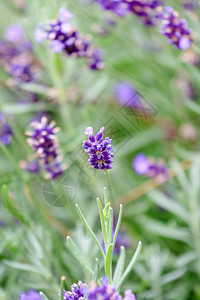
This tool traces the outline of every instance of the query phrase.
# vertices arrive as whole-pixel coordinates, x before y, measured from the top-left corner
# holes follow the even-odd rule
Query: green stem
[[[63,295],[64,297],[63,293],[64,287],[64,283],[66,279],[66,277],[64,276],[61,277],[60,289],[61,293],[60,291],[60,300],[63,300]]]
[[[112,203],[112,204],[116,209],[116,203],[115,198],[113,194],[112,186],[109,172],[106,170],[104,171],[106,182],[108,193],[108,202]]]

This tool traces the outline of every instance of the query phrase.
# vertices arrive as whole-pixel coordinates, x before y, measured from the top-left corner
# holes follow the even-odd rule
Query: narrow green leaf
[[[34,267],[34,266],[27,264],[14,261],[8,260],[4,259],[6,260],[3,260],[3,264],[4,263],[9,266],[16,269],[30,272],[34,272],[40,274],[42,273],[38,271],[39,270]]]
[[[140,240],[137,247],[137,248],[134,254],[132,259],[126,269],[117,287],[118,290],[122,284],[127,277],[136,261],[137,258],[142,248],[142,244]]]
[[[113,227],[113,209],[110,207],[109,215],[108,224],[107,236],[108,244],[112,243],[112,239]]]
[[[14,201],[8,194],[8,190],[6,186],[4,184],[1,190],[1,193],[2,203],[5,208],[14,216],[20,220],[21,222],[26,224],[27,226],[28,224],[28,223],[26,219],[24,217],[19,211],[18,207],[17,207],[15,202]]]
[[[97,257],[95,260],[95,265],[93,279],[94,282],[97,282],[100,276],[100,273],[99,260]]]
[[[64,283],[66,279],[66,277],[64,276],[61,277],[60,286],[60,300],[63,300],[63,293],[64,287]]]
[[[107,248],[107,237],[105,223],[103,211],[101,202],[99,198],[97,198],[97,202],[100,216],[101,225],[104,242],[106,250]]]
[[[42,292],[39,293],[43,300],[51,300]]]
[[[120,203],[120,209],[117,223],[114,235],[113,242],[113,249],[114,249],[116,242],[116,241],[118,234],[121,224],[122,217],[123,211],[123,207]]]
[[[91,276],[93,276],[93,272],[88,264],[86,260],[81,254],[79,250],[71,238],[71,237],[68,236],[67,238],[67,242],[69,247],[76,258],[80,263],[87,271]]]
[[[102,255],[105,261],[105,255],[103,250],[96,236],[93,231],[90,227],[83,215],[77,203],[76,205],[76,209],[78,213],[81,220],[85,226],[87,230],[90,234],[99,248]]]
[[[110,284],[112,283],[112,258],[113,248],[113,244],[110,244],[108,248],[107,255],[106,253],[105,269],[106,275],[108,279]]]
[[[114,286],[118,286],[119,283],[121,278],[124,271],[124,267],[126,254],[124,246],[121,246],[120,248],[121,252],[120,250],[120,255],[117,262],[116,268],[114,273],[113,284]]]

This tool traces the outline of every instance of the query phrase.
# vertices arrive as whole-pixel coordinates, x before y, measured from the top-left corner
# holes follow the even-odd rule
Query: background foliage
[[[86,126],[93,126],[96,131],[105,124],[112,136],[115,149],[114,167],[111,171],[112,182],[117,207],[119,203],[124,204],[123,228],[126,229],[133,248],[136,248],[138,240],[142,240],[143,249],[135,268],[123,289],[131,287],[139,299],[200,299],[199,277],[200,273],[200,239],[199,188],[200,168],[199,145],[199,117],[200,111],[199,100],[199,67],[185,62],[183,58],[183,53],[166,44],[165,38],[160,35],[158,28],[146,28],[136,17],[130,16],[117,20],[116,25],[112,27],[105,24],[106,13],[96,4],[91,4],[83,0],[47,1],[27,0],[25,11],[18,10],[10,0],[2,1],[0,3],[0,33],[2,38],[7,27],[12,23],[20,23],[33,44],[35,55],[41,66],[38,75],[38,84],[21,85],[19,93],[14,93],[6,83],[8,76],[1,68],[0,73],[0,109],[8,116],[14,135],[11,145],[0,150],[0,186],[7,184],[9,195],[3,189],[0,216],[1,225],[0,230],[0,299],[17,299],[20,291],[32,289],[42,290],[52,299],[56,298],[61,275],[66,275],[68,287],[81,278],[83,282],[89,279],[67,248],[65,238],[69,233],[81,246],[82,251],[92,263],[97,249],[90,246],[92,242],[84,231],[74,208],[74,202],[78,203],[88,222],[95,230],[99,228],[95,198],[103,196],[104,179],[103,172],[96,172],[88,166],[86,158],[82,156],[81,144],[84,137],[83,131]],[[59,135],[64,161],[69,167],[65,173],[68,185],[72,185],[75,196],[70,196],[73,201],[68,206],[56,207],[46,201],[43,194],[44,180],[37,175],[31,175],[20,169],[18,165],[19,161],[26,158],[31,152],[24,134],[32,117],[39,111],[47,111],[61,129]],[[47,43],[39,44],[34,41],[34,31],[39,23],[55,16],[61,5],[69,9],[74,13],[73,22],[82,34],[92,33],[95,44],[104,51],[105,71],[93,72],[86,69],[83,61],[52,54]],[[137,176],[132,168],[132,160],[139,151],[156,158],[163,157],[174,176],[170,181],[152,189],[156,182]],[[119,105],[114,99],[113,90],[119,81],[130,81],[141,94],[150,111],[151,116],[147,118],[145,111],[139,116]],[[165,1],[174,6],[187,20],[194,32],[195,42],[191,49],[199,56],[199,12],[191,13],[184,10],[180,1]],[[187,122],[194,126],[196,137],[194,142],[181,136],[181,126]],[[39,101],[33,104],[20,104],[24,89],[37,93]],[[195,90],[196,98],[190,100],[179,80],[190,82]],[[94,32],[95,24],[107,29],[108,33],[105,37]],[[176,131],[173,139],[166,139],[171,127]],[[60,98],[63,92],[65,96],[65,102]],[[46,188],[51,189],[50,181]],[[74,160],[78,167],[73,164]]]

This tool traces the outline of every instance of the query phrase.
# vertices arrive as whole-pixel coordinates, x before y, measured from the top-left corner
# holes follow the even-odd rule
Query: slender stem
[[[99,211],[101,224],[103,237],[106,250],[107,251],[108,244],[107,243],[107,236],[105,222],[104,218],[102,205],[100,200],[101,199],[97,198],[97,202]]]
[[[64,276],[61,277],[60,290],[60,300],[63,300],[63,295],[64,297],[63,293],[64,287],[64,283],[66,279],[66,277]]]
[[[114,207],[116,207],[116,203],[112,188],[112,186],[109,172],[107,171],[109,170],[105,170],[104,172],[106,180],[106,183],[108,191],[108,201],[112,203]]]

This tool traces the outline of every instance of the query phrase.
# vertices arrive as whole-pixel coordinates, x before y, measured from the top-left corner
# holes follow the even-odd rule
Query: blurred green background
[[[86,126],[93,126],[96,132],[102,126],[107,127],[106,136],[111,135],[114,147],[114,164],[110,174],[117,207],[120,202],[124,205],[123,226],[131,242],[130,255],[140,239],[143,244],[143,249],[138,261],[123,289],[131,287],[138,299],[174,299],[179,300],[200,299],[200,216],[199,189],[200,185],[199,126],[200,105],[199,90],[200,76],[199,67],[185,60],[193,54],[199,59],[199,10],[192,13],[183,9],[181,1],[166,1],[166,5],[173,5],[188,22],[193,30],[194,42],[191,49],[184,53],[177,50],[166,43],[165,37],[159,34],[159,28],[147,28],[134,16],[117,19],[114,27],[105,24],[105,18],[113,15],[104,11],[95,3],[91,4],[83,0],[54,1],[50,0],[27,0],[23,10],[18,9],[11,0],[0,0],[0,34],[3,39],[6,28],[14,22],[22,25],[27,37],[32,43],[35,56],[40,65],[37,85],[21,85],[17,93],[8,86],[8,75],[0,68],[0,110],[7,115],[14,134],[11,145],[4,150],[0,148],[0,186],[6,184],[17,209],[29,223],[19,221],[1,203],[0,218],[0,299],[18,299],[19,291],[33,289],[42,290],[52,299],[56,299],[61,275],[66,275],[68,288],[76,280],[88,281],[88,277],[80,267],[66,246],[66,237],[69,233],[80,246],[85,256],[93,263],[97,249],[92,247],[92,242],[83,229],[75,211],[74,203],[78,203],[87,219],[97,234],[99,229],[96,196],[102,198],[105,181],[103,172],[94,170],[88,165],[81,146],[85,136],[83,132]],[[32,150],[27,144],[24,133],[34,115],[41,111],[47,111],[61,129],[59,136],[64,162],[69,166],[63,177],[64,182],[72,188],[69,205],[55,207],[50,200],[46,201],[43,191],[52,189],[51,182],[46,182],[38,175],[32,175],[20,169],[18,165],[20,160],[25,160]],[[34,39],[34,32],[39,23],[55,17],[61,6],[71,10],[74,15],[72,22],[82,34],[92,34],[94,44],[103,50],[105,66],[104,71],[94,72],[86,69],[84,61],[61,55],[56,60],[47,43],[38,44]],[[156,158],[163,157],[174,176],[167,182],[154,188],[152,180],[136,175],[132,167],[132,160],[139,151]],[[117,83],[123,81],[129,81],[142,96],[151,116],[144,114],[138,115],[117,103],[113,91]],[[23,104],[18,101],[26,96],[26,90],[34,92],[39,96],[39,102]],[[107,30],[108,34],[103,36],[95,31],[99,26]],[[64,104],[58,100],[61,87],[66,97]],[[196,92],[193,100],[188,93],[188,85]],[[183,130],[185,123],[192,131],[193,135]],[[56,63],[61,66],[59,75]]]

